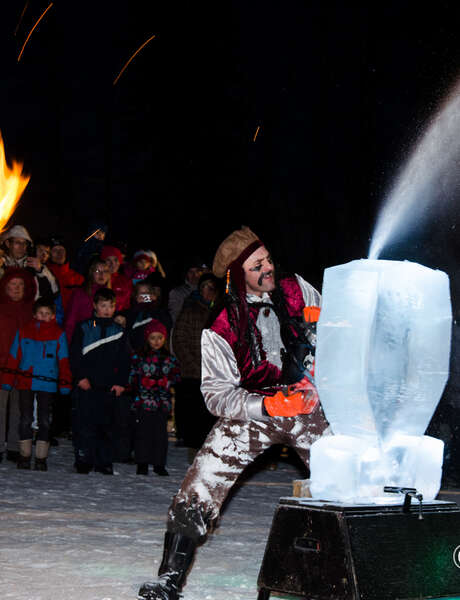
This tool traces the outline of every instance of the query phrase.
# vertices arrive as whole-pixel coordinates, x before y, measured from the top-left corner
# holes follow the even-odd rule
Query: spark
[[[253,137],[253,142],[255,142],[257,138],[258,134],[260,130],[260,126],[257,126],[255,133]]]
[[[94,236],[100,231],[102,230],[99,228],[97,229],[89,236],[84,240],[84,244],[85,243]]]
[[[153,35],[143,43],[134,53],[125,64],[118,75],[113,82],[114,87],[115,86],[122,74],[126,69],[130,63],[135,57],[150,41],[156,37],[157,36]]]
[[[20,15],[18,23],[14,32],[15,37],[17,33],[21,24],[25,13],[27,9],[29,4],[29,0],[26,0],[26,2],[22,11],[21,15]]]
[[[18,56],[17,62],[19,62],[20,61],[25,48],[33,32],[45,15],[53,5],[53,2],[50,2],[49,6],[48,6],[38,19],[35,24],[30,31],[26,39]]]

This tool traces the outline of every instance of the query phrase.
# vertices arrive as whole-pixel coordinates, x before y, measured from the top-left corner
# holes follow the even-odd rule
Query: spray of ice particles
[[[369,259],[377,259],[389,241],[421,225],[436,208],[440,208],[451,201],[459,191],[460,187],[460,82],[457,83],[432,120],[396,179],[394,184],[383,204],[372,239],[369,254]]]

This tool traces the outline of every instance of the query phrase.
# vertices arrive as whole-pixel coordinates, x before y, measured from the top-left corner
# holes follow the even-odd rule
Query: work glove
[[[308,381],[306,382],[302,381],[303,389],[298,391],[294,391],[285,395],[282,391],[278,391],[274,396],[268,396],[264,397],[264,405],[266,410],[270,416],[293,417],[302,414],[310,414],[315,408],[319,401],[318,395],[315,386]]]

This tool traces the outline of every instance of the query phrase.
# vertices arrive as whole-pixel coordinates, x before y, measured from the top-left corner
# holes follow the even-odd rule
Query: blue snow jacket
[[[11,347],[6,367],[13,370],[26,372],[28,376],[24,376],[17,373],[6,373],[2,379],[2,388],[8,390],[14,388],[20,390],[45,391],[53,393],[58,390],[63,394],[70,393],[72,381],[69,364],[67,341],[64,331],[59,327],[54,319],[50,323],[33,319],[27,325],[17,331],[16,335]],[[43,376],[52,379],[52,382],[40,379],[34,376]]]
[[[130,356],[126,340],[124,329],[111,318],[94,317],[78,323],[73,336],[70,351],[70,362],[75,383],[85,378],[89,379],[93,387],[104,388],[109,388],[114,385],[126,386],[129,378]]]

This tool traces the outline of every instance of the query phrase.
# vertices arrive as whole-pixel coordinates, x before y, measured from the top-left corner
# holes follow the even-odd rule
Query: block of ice
[[[318,325],[315,378],[322,405],[334,433],[382,440],[390,439],[395,433],[419,436],[424,433],[442,393],[448,376],[451,328],[451,308],[448,277],[444,272],[406,261],[359,260],[327,269],[324,274],[322,311]]]
[[[402,503],[405,496],[383,492],[384,486],[409,487],[415,488],[422,494],[425,501],[432,501],[436,496],[441,484],[443,449],[444,445],[442,441],[428,436],[409,436],[397,434],[384,446],[371,444],[370,438],[359,438],[340,435],[321,438],[312,444],[310,458],[311,483],[310,488],[312,497],[324,500],[357,503],[372,503],[387,504]]]
[[[368,448],[369,444],[366,440],[343,435],[320,438],[312,444],[310,452],[310,477],[311,481],[310,490],[312,496],[325,500],[339,500],[352,502],[358,495],[360,464],[360,456]]]
[[[311,448],[311,489],[313,497],[340,501],[373,502],[403,501],[401,497],[383,493],[383,486],[414,487],[428,500],[434,498],[439,490],[442,470],[443,442],[423,435],[438,403],[448,377],[451,328],[451,308],[448,277],[445,273],[410,262],[360,260],[328,269],[324,273],[322,310],[318,326],[315,378],[322,406],[335,436],[318,440]]]

